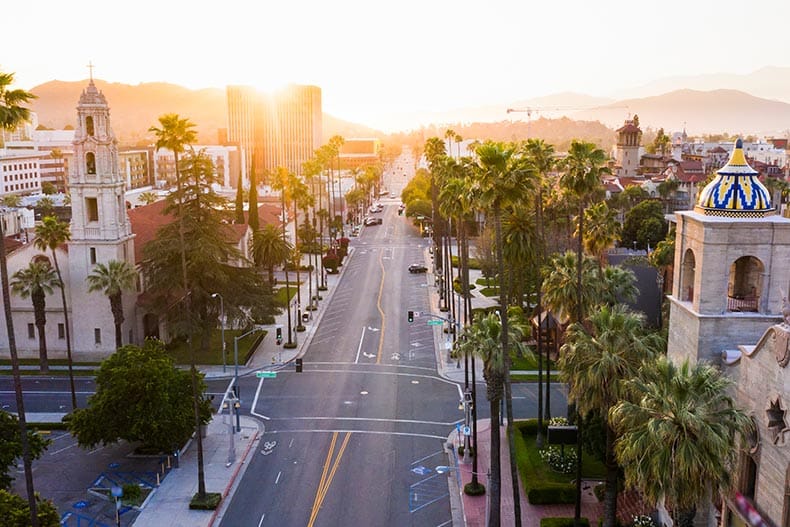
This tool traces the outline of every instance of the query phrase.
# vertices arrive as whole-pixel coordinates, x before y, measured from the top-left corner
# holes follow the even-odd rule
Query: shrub
[[[221,493],[206,493],[203,500],[199,499],[198,493],[194,495],[190,502],[189,508],[195,510],[216,510],[222,498]]]
[[[551,445],[544,448],[539,451],[541,459],[550,466],[552,470],[565,474],[570,474],[574,472],[576,468],[577,457],[574,448],[566,448],[564,451],[555,445]]]
[[[646,515],[639,515],[633,517],[633,524],[632,522],[633,527],[656,527],[655,523],[651,517]]]
[[[464,494],[471,496],[479,496],[484,495],[486,490],[484,485],[479,483],[475,486],[471,482],[464,485]]]
[[[575,485],[568,483],[541,482],[528,490],[527,495],[529,503],[534,505],[551,504],[571,504],[575,503],[576,490]]]
[[[574,518],[556,517],[548,517],[546,518],[542,518],[540,523],[540,527],[574,527]],[[585,527],[589,527],[589,520],[585,517],[580,517],[580,525]]]

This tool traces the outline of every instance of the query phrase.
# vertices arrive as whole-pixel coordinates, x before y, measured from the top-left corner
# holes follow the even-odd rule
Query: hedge
[[[548,517],[546,518],[542,518],[540,522],[540,527],[574,527],[574,518],[558,517]],[[580,517],[580,525],[587,527],[590,525],[589,520],[585,517]]]

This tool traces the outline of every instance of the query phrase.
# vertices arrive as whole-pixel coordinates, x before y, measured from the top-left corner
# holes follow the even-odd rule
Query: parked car
[[[409,265],[408,269],[410,273],[426,273],[428,269],[425,265],[416,263],[414,264]]]
[[[383,223],[383,222],[382,218],[376,218],[370,217],[365,219],[364,223],[366,226],[379,225]]]

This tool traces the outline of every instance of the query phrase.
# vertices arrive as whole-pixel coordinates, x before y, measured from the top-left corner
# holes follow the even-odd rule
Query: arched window
[[[86,174],[96,174],[96,167],[95,154],[92,152],[88,152],[86,155]]]
[[[736,260],[730,267],[728,283],[728,311],[745,312],[757,312],[759,308],[759,303],[762,287],[764,266],[760,260],[752,256],[745,256]]]
[[[684,301],[692,302],[694,297],[695,267],[695,257],[693,252],[691,249],[687,249],[683,259],[681,270],[680,299]]]
[[[85,121],[86,127],[86,131],[87,135],[92,137],[95,135],[93,119],[92,116],[87,116]]]

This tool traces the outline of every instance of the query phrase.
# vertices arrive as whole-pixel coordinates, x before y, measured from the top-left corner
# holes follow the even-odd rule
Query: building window
[[[27,327],[28,333],[28,338],[30,339],[34,339],[35,337],[35,325],[32,323],[28,323]]]
[[[91,222],[99,220],[98,215],[98,203],[97,198],[89,197],[85,199],[85,205],[86,209],[87,221]]]
[[[94,328],[94,336],[95,344],[101,344],[101,329],[99,328]]]
[[[736,311],[755,312],[759,311],[759,303],[762,286],[762,278],[764,267],[760,260],[751,256],[745,256],[736,260],[730,267],[728,286],[728,311]]]
[[[94,125],[92,116],[87,116],[86,119],[86,129],[87,135],[92,137],[95,133],[94,129]]]
[[[684,301],[693,302],[694,294],[695,268],[695,259],[693,251],[691,249],[687,249],[683,262],[681,272],[681,283],[680,298]]]
[[[90,264],[93,265],[97,263],[96,248],[94,247],[90,247],[89,250]]]
[[[65,325],[62,323],[58,323],[57,327],[58,333],[58,338],[61,339],[65,339]]]
[[[92,152],[88,152],[86,155],[86,174],[96,174],[96,163],[95,154]]]

